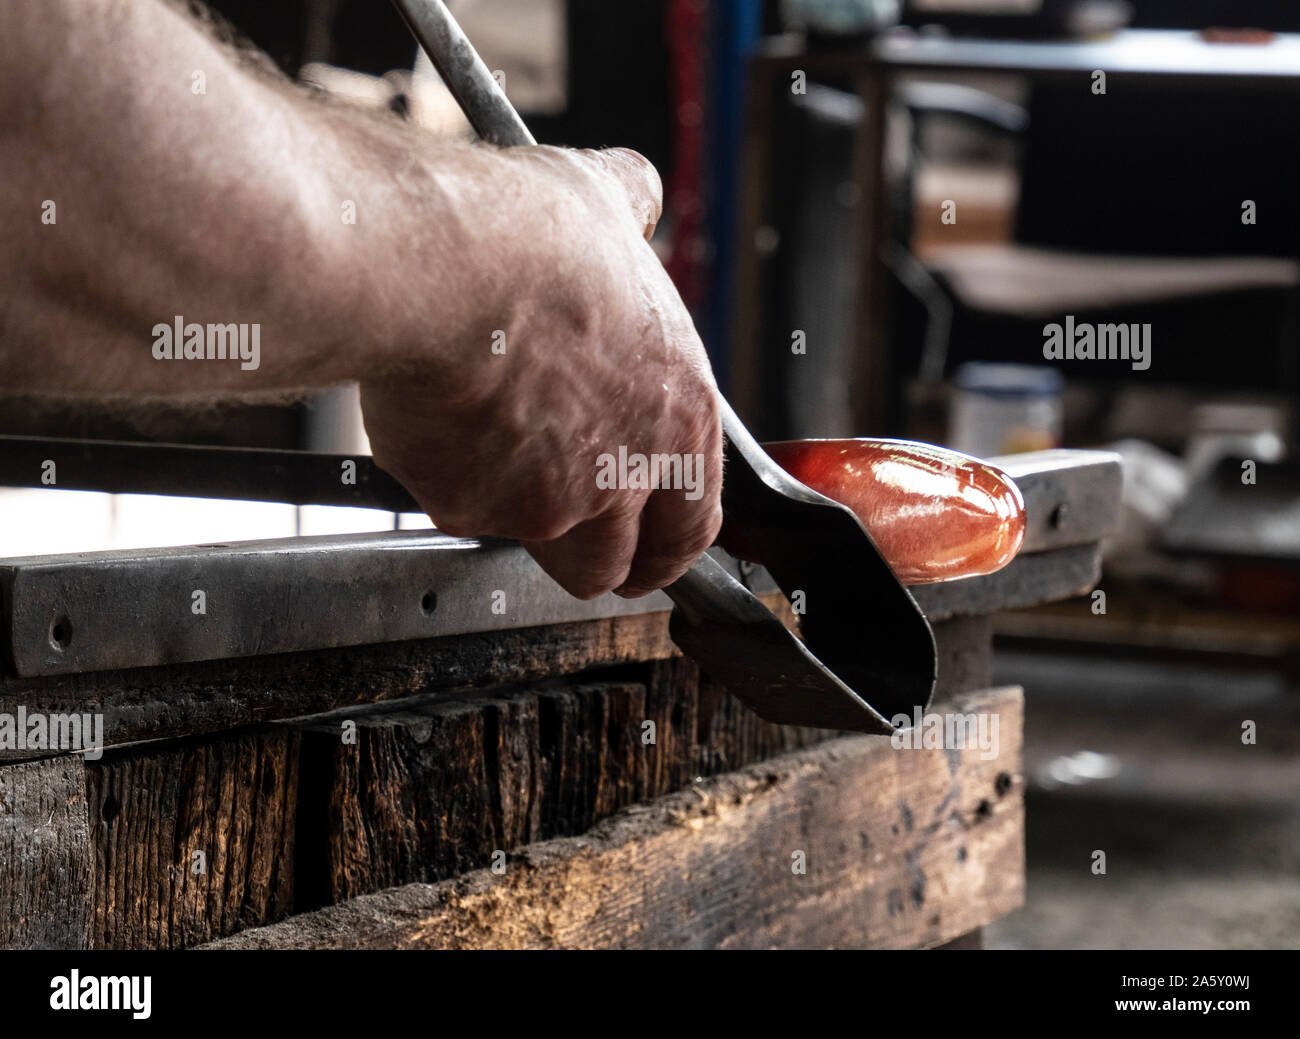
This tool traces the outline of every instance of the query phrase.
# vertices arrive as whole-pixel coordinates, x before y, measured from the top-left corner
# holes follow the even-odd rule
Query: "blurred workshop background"
[[[986,947],[1293,947],[1300,943],[1300,472],[1296,456],[1300,263],[1300,35],[1300,6],[1276,0],[460,0],[450,5],[542,143],[634,147],[658,164],[666,186],[665,215],[654,243],[693,312],[726,392],[760,439],[869,435],[927,440],[985,456],[1056,446],[1113,448],[1125,458],[1125,511],[1096,596],[999,616],[995,680],[1026,687],[1027,907],[985,931]],[[470,135],[462,116],[389,7],[364,0],[210,0],[211,5],[295,78],[355,103],[388,109],[444,135]],[[416,526],[424,519],[362,510],[36,490],[0,490],[0,555]],[[343,390],[299,404],[102,410],[0,398],[0,433],[359,451],[365,447],[354,396]],[[1146,359],[1045,359],[1045,326],[1123,326],[1134,350],[1149,325]],[[1096,848],[1107,850],[1107,875],[1091,871]]]

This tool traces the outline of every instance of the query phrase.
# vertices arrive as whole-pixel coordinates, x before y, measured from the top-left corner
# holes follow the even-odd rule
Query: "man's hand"
[[[499,302],[476,312],[468,328],[445,329],[431,313],[423,344],[412,344],[411,355],[445,358],[434,367],[362,382],[362,403],[376,461],[405,484],[441,530],[458,535],[488,534],[519,539],[549,574],[574,595],[586,598],[617,588],[624,595],[641,595],[675,580],[714,539],[720,525],[721,437],[714,382],[699,338],[660,262],[646,243],[661,212],[660,181],[652,166],[632,151],[572,152],[544,147],[500,152],[499,189],[509,213],[479,214],[481,227],[510,229],[509,242],[486,236],[465,260],[501,268],[481,274],[483,285],[499,279],[505,290]],[[650,488],[598,486],[601,456],[618,459],[622,447],[628,456],[669,455],[695,482],[690,486]]]
[[[633,153],[524,148],[505,151],[447,143],[391,118],[311,99],[287,82],[250,69],[178,11],[161,3],[99,0],[0,5],[0,278],[0,385],[11,392],[74,396],[211,396],[304,390],[357,380],[377,461],[405,484],[442,530],[519,538],[546,570],[575,595],[644,593],[674,580],[713,539],[720,525],[720,429],[713,379],[689,316],[646,240],[660,213],[660,184],[652,167]],[[181,318],[208,327],[257,324],[261,358],[253,368],[216,358],[158,358],[151,353],[155,329]],[[641,455],[675,458],[678,487],[609,486],[600,460]]]

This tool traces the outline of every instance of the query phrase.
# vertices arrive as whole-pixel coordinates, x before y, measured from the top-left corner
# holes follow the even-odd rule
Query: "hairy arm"
[[[634,595],[671,581],[714,538],[720,521],[720,434],[711,373],[688,315],[644,238],[659,216],[659,183],[652,168],[633,153],[530,148],[505,151],[445,143],[382,115],[328,104],[243,61],[182,12],[154,0],[13,0],[0,8],[0,181],[0,385],[12,392],[106,396],[178,395],[306,389],[356,379],[377,461],[404,482],[440,527],[450,532],[518,537],[568,590],[586,597],[615,587]],[[702,494],[596,487],[596,459],[620,449],[697,456],[703,463]],[[260,363],[157,360],[155,327],[183,322],[259,325]]]
[[[470,267],[501,208],[491,196],[517,189],[509,183],[513,164],[485,149],[442,143],[378,115],[324,102],[242,61],[182,12],[162,3],[121,0],[20,0],[0,12],[0,67],[6,69],[0,149],[6,247],[0,255],[4,317],[0,372],[9,388],[66,393],[193,392],[311,387],[383,373],[407,360],[417,337],[421,354],[449,344],[417,334],[434,300],[403,298],[404,284],[385,272],[411,264],[437,274],[437,324],[457,335],[474,328],[474,311],[500,313],[506,300],[483,295],[493,284]],[[264,355],[256,372],[233,365],[171,365],[154,361],[151,328],[179,314],[188,321],[260,323]],[[42,223],[44,201],[53,202],[55,223]],[[356,206],[356,224],[343,222],[346,203]]]

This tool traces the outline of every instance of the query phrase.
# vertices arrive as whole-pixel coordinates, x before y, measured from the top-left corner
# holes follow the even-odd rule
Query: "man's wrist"
[[[329,110],[324,111],[326,143],[320,153],[318,184],[309,190],[309,204],[316,217],[310,239],[315,242],[322,280],[322,305],[348,378],[363,381],[389,380],[457,363],[481,338],[485,354],[491,347],[492,330],[507,320],[508,300],[504,292],[511,260],[489,244],[494,235],[484,220],[499,213],[502,201],[495,184],[500,157],[490,150],[443,141],[372,112]]]

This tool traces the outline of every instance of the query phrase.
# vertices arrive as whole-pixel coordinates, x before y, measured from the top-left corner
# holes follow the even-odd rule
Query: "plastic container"
[[[949,445],[952,449],[982,458],[997,455],[1048,449],[1060,446],[1062,431],[1062,392],[1064,381],[1059,371],[1039,366],[970,362],[958,368],[949,418]]]
[[[782,8],[786,29],[807,31],[811,35],[823,38],[868,36],[895,25],[900,21],[902,7],[901,0],[784,0]]]

